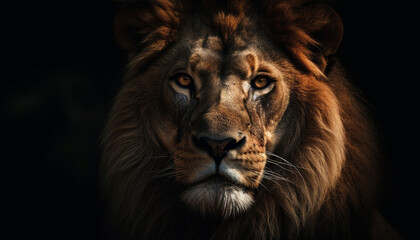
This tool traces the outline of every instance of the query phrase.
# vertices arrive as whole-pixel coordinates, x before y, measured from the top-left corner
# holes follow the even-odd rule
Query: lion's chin
[[[228,218],[239,214],[247,210],[254,202],[253,191],[237,185],[225,180],[223,177],[214,176],[190,187],[182,194],[182,200],[194,210],[205,216],[210,216]]]

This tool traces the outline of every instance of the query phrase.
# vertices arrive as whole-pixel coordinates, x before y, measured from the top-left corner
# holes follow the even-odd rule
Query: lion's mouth
[[[189,186],[188,189],[183,192],[182,196],[182,200],[193,209],[199,212],[203,215],[221,216],[225,218],[243,212],[253,204],[254,200],[254,190],[243,185],[235,182],[219,174],[215,174]]]
[[[223,191],[224,187],[235,186],[242,189],[246,191],[254,191],[254,189],[253,189],[233,180],[230,179],[220,174],[213,174],[213,175],[197,182],[193,183],[190,187],[191,187],[202,184],[207,184],[211,187],[215,188],[215,190]]]

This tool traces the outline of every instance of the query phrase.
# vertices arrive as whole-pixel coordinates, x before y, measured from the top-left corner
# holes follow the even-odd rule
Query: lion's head
[[[258,4],[251,1],[184,1],[159,0],[133,2],[122,8],[116,19],[115,32],[121,46],[129,50],[129,65],[125,83],[117,98],[104,136],[103,183],[114,228],[125,236],[195,237],[199,236],[233,238],[269,239],[284,236],[314,236],[320,231],[332,228],[335,236],[344,236],[355,218],[349,217],[354,211],[357,216],[368,215],[372,210],[374,182],[373,146],[365,116],[341,73],[340,67],[331,59],[340,43],[343,30],[341,20],[331,8],[305,1],[267,1]]]

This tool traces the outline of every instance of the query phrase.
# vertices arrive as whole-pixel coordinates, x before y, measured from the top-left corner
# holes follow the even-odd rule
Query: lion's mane
[[[375,199],[377,184],[376,148],[371,125],[356,91],[350,86],[339,64],[333,59],[328,59],[328,66],[316,57],[316,40],[308,33],[316,31],[323,16],[323,12],[307,14],[298,11],[298,6],[306,3],[302,1],[267,1],[259,6],[264,11],[269,28],[267,32],[273,39],[283,45],[301,71],[289,71],[297,80],[291,88],[290,102],[279,127],[283,134],[273,153],[293,162],[296,167],[296,171],[284,171],[291,183],[281,182],[281,188],[269,182],[263,183],[270,191],[262,187],[249,213],[222,220],[201,217],[190,211],[180,202],[177,184],[170,172],[174,170],[171,161],[157,161],[167,156],[167,151],[157,137],[153,122],[158,120],[155,111],[160,107],[151,101],[156,95],[148,85],[140,85],[135,81],[129,81],[140,71],[153,72],[153,67],[148,68],[150,62],[175,41],[182,24],[182,13],[195,7],[185,1],[175,3],[169,0],[134,3],[146,9],[146,13],[130,16],[142,31],[136,33],[141,42],[131,54],[126,83],[116,98],[103,138],[102,185],[108,208],[110,232],[122,238],[138,237],[142,239],[152,236],[156,239],[171,239],[175,238],[192,239],[271,239],[275,238],[322,239],[351,239],[357,236],[368,236],[375,213]],[[228,38],[246,13],[249,4],[244,1],[228,1],[223,9],[207,4],[208,14],[219,11],[213,19],[217,28]]]

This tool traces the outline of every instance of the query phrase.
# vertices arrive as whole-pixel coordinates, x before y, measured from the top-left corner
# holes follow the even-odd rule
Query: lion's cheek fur
[[[303,225],[316,214],[325,202],[329,193],[337,186],[345,161],[345,150],[346,138],[337,97],[324,82],[315,81],[303,76],[296,82],[293,96],[291,96],[291,108],[285,114],[285,118],[276,130],[277,142],[274,146],[268,145],[276,153],[294,163],[300,173],[290,177],[295,184],[294,186],[289,185],[275,186],[278,191],[272,192],[281,203],[279,205],[290,221],[295,223],[295,227]],[[296,109],[297,104],[301,106],[301,110]],[[293,204],[296,200],[300,204]]]
[[[304,134],[302,145],[303,150],[301,155],[307,158],[314,159],[314,161],[305,160],[307,167],[316,171],[319,178],[325,177],[323,186],[331,187],[334,186],[338,178],[345,163],[345,150],[346,138],[340,110],[341,108],[335,95],[327,85],[320,81],[304,81],[302,85],[297,89],[300,93],[298,97],[302,103],[306,104],[306,123],[305,130],[301,133]]]
[[[153,125],[155,125],[155,133],[157,137],[162,148],[168,152],[173,148],[176,142],[177,132],[177,126],[175,126],[172,122],[168,121],[163,121],[161,122],[154,122]]]

